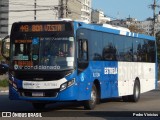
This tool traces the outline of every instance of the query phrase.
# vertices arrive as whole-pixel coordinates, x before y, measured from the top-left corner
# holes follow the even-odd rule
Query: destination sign
[[[58,31],[56,32],[61,31],[65,31],[65,24],[35,24],[29,25],[25,24],[27,25],[24,24],[22,25],[20,25],[19,30],[21,32],[51,32]]]

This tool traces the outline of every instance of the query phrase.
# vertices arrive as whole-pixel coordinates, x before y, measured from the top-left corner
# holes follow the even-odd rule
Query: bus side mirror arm
[[[10,60],[10,57],[5,55],[6,43],[6,39],[7,39],[11,36],[7,35],[6,37],[2,39],[2,40],[1,53],[4,58],[8,61]]]

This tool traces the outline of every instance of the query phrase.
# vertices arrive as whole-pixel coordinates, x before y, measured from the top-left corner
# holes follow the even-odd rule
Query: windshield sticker
[[[21,57],[19,56],[13,56],[13,60],[21,60]]]
[[[36,45],[39,44],[39,38],[33,38],[32,43],[32,44]]]
[[[19,54],[18,56],[13,56],[13,60],[29,60],[29,57],[27,56],[23,56],[23,54]]]
[[[66,60],[68,62],[73,62],[74,61],[74,57],[67,57]]]
[[[38,55],[33,55],[33,60],[38,60]]]
[[[53,40],[68,40],[67,36],[65,39],[65,37],[63,38],[56,38]]]
[[[32,43],[32,40],[15,40],[15,43]]]
[[[70,67],[74,66],[73,65],[73,62],[67,62],[67,66]]]
[[[22,66],[33,66],[33,62],[31,61],[15,61],[15,65]]]
[[[22,60],[29,60],[28,57],[29,56],[24,56],[23,55]]]
[[[74,37],[69,37],[69,41],[74,41]]]

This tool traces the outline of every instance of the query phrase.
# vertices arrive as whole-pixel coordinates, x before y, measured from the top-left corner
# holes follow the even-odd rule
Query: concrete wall
[[[8,35],[8,1],[10,0],[0,0],[0,39],[3,38]]]

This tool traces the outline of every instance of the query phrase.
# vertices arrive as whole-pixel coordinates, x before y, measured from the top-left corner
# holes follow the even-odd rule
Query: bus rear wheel
[[[129,97],[129,101],[134,102],[138,102],[138,101],[140,98],[140,84],[138,80],[136,80],[134,84],[133,95],[130,95]]]
[[[89,100],[84,101],[84,109],[90,110],[94,109],[97,103],[98,96],[97,89],[95,85],[93,85],[92,88],[91,95],[91,99]]]
[[[123,101],[126,102],[138,102],[138,101],[140,97],[140,84],[138,80],[136,80],[134,84],[133,93],[133,95],[122,96]]]

